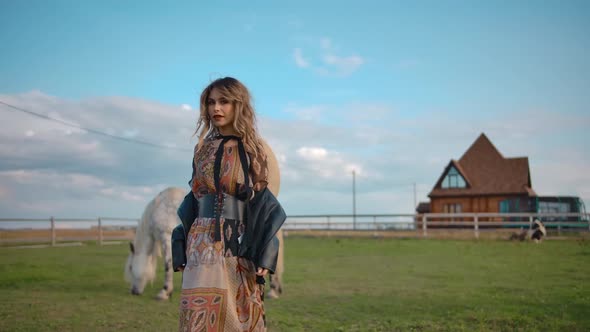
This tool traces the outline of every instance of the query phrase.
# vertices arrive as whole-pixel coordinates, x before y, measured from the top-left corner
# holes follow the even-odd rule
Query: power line
[[[182,151],[192,152],[194,150],[183,148],[161,145],[156,143],[124,137],[107,133],[97,130],[70,123],[59,119],[54,118],[28,110],[6,103],[0,100],[0,104],[4,105],[15,110],[37,117],[54,122],[67,126],[79,129],[95,134],[131,143],[144,145],[156,148],[167,149]]]

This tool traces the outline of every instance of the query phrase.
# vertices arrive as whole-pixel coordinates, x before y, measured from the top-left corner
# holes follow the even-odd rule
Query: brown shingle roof
[[[432,197],[474,195],[501,194],[526,194],[530,196],[536,196],[531,185],[529,166],[527,157],[510,158],[504,158],[483,132],[463,155],[458,161],[452,160],[446,168],[428,196]],[[457,188],[441,189],[441,183],[451,165],[454,165],[463,176],[467,183],[467,188]]]
[[[430,207],[430,202],[419,202],[418,206],[416,208],[416,212],[419,213],[429,213],[431,212]]]

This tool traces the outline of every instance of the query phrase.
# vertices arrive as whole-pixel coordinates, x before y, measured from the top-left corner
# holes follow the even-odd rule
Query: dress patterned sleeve
[[[264,189],[268,184],[268,176],[269,174],[267,160],[267,156],[264,154],[258,154],[257,158],[253,158],[250,169],[250,174],[252,181],[254,191],[260,191]]]

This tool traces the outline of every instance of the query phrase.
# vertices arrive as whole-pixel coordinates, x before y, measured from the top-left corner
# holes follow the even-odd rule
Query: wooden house
[[[532,187],[528,158],[526,157],[506,158],[499,152],[486,135],[482,133],[468,149],[459,160],[451,160],[447,165],[429,195],[430,199],[430,213],[436,213],[487,212],[491,213],[506,212],[532,212],[536,211],[535,200],[536,194]]]

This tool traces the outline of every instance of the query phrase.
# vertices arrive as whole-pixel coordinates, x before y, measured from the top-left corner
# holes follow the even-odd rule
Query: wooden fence
[[[429,231],[435,230],[448,232],[457,231],[463,232],[471,230],[474,238],[479,238],[481,232],[515,232],[520,230],[531,229],[534,221],[538,219],[543,222],[547,230],[560,235],[566,232],[590,232],[590,214],[586,213],[452,213],[428,213],[426,214],[391,214],[369,215],[310,215],[289,216],[284,228],[286,230],[298,231],[305,230],[310,231],[314,230],[323,231],[397,231],[417,234],[422,237],[429,237]]]
[[[0,245],[19,243],[47,243],[53,246],[59,243],[75,241],[96,241],[97,244],[103,245],[104,241],[123,240],[128,240],[133,239],[139,219],[130,218],[108,217],[100,217],[95,219],[77,218],[59,218],[51,217],[46,219],[40,218],[36,219],[30,218],[0,218]]]
[[[447,234],[470,232],[474,238],[479,238],[482,232],[498,232],[502,233],[522,231],[532,227],[534,220],[539,219],[552,234],[560,235],[566,232],[590,232],[590,213],[511,213],[507,214],[493,213],[471,213],[441,214],[388,214],[328,215],[293,215],[288,217],[283,229],[289,232],[331,232],[330,234],[348,232],[380,234],[393,234],[427,238],[443,231]],[[94,241],[101,246],[106,241],[133,239],[139,219],[103,217],[92,219],[72,218],[68,219],[51,217],[46,219],[14,219],[4,218],[0,219],[0,245],[19,243],[47,243],[53,246],[59,243],[75,241]]]

